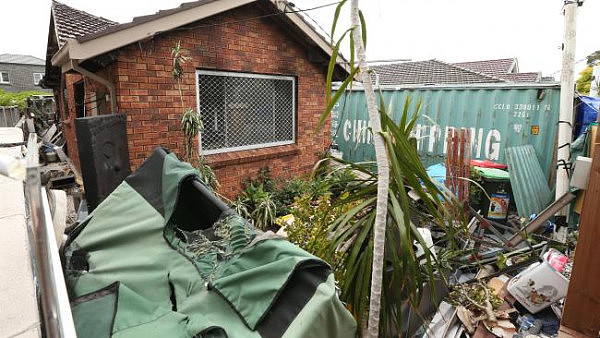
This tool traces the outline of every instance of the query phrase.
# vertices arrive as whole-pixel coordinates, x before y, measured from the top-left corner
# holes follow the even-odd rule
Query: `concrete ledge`
[[[41,337],[40,322],[32,268],[32,263],[28,230],[27,224],[23,183],[0,176],[0,230],[2,234],[0,238],[0,268],[2,272],[0,284],[0,337]]]

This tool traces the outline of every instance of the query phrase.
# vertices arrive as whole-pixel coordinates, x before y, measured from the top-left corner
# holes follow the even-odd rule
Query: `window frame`
[[[205,155],[218,154],[239,151],[257,149],[295,144],[297,140],[297,116],[298,112],[297,101],[297,81],[295,76],[270,74],[254,73],[229,71],[209,70],[197,69],[195,76],[196,106],[198,112],[201,113],[200,106],[199,75],[254,78],[278,80],[287,80],[292,82],[292,105],[293,109],[292,116],[292,140],[261,143],[249,145],[233,147],[227,147],[216,149],[203,150],[202,146],[202,132],[198,133],[199,152]]]
[[[39,84],[43,78],[45,74],[43,73],[37,72],[33,72],[32,74],[33,78],[34,82],[33,80],[34,85],[39,85]],[[36,74],[40,75],[40,77],[38,81],[37,82],[36,84]]]
[[[10,84],[10,72],[7,70],[0,70],[0,84]],[[4,81],[2,78],[2,73],[6,73],[7,75],[8,81]]]

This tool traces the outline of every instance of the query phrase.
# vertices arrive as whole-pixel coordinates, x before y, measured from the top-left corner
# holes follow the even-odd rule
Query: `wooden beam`
[[[575,253],[574,262],[564,309],[561,325],[588,337],[598,337],[600,330],[600,266],[598,262],[600,258],[600,147],[595,147],[592,157],[593,161],[579,224],[579,235]],[[600,132],[594,140],[595,144],[600,144]]]

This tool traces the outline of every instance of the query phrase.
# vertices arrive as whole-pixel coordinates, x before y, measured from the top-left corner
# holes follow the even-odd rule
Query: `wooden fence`
[[[16,125],[20,118],[20,112],[16,106],[0,106],[0,127],[13,127]]]

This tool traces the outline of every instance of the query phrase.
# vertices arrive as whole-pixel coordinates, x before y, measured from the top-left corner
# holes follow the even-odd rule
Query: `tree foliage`
[[[600,60],[600,50],[597,50],[586,57],[586,62],[588,66],[593,66],[595,61],[596,61]]]
[[[36,91],[27,91],[16,93],[7,92],[1,89],[0,90],[0,106],[18,106],[19,109],[23,109],[26,107],[28,98],[35,95],[48,95],[48,93]]]
[[[326,193],[314,198],[310,193],[306,192],[297,197],[291,207],[291,213],[294,217],[293,223],[285,227],[288,240],[310,253],[320,258],[329,263],[333,270],[335,276],[338,281],[342,279],[345,268],[343,263],[344,253],[330,250],[332,241],[332,237],[329,230],[330,224],[344,213],[350,210],[356,204],[348,203],[338,203],[333,207],[331,202],[332,198],[332,193]],[[347,197],[346,193],[338,198],[344,201]]]
[[[584,94],[585,95],[589,94],[591,86],[593,66],[589,66],[584,69],[584,70],[580,72],[580,76],[576,81],[576,89],[580,94]]]
[[[579,77],[576,81],[576,90],[581,94],[588,95],[590,91],[592,81],[600,82],[600,79],[592,79],[593,68],[596,63],[600,62],[600,49],[586,56],[586,61],[587,67],[582,70]]]

